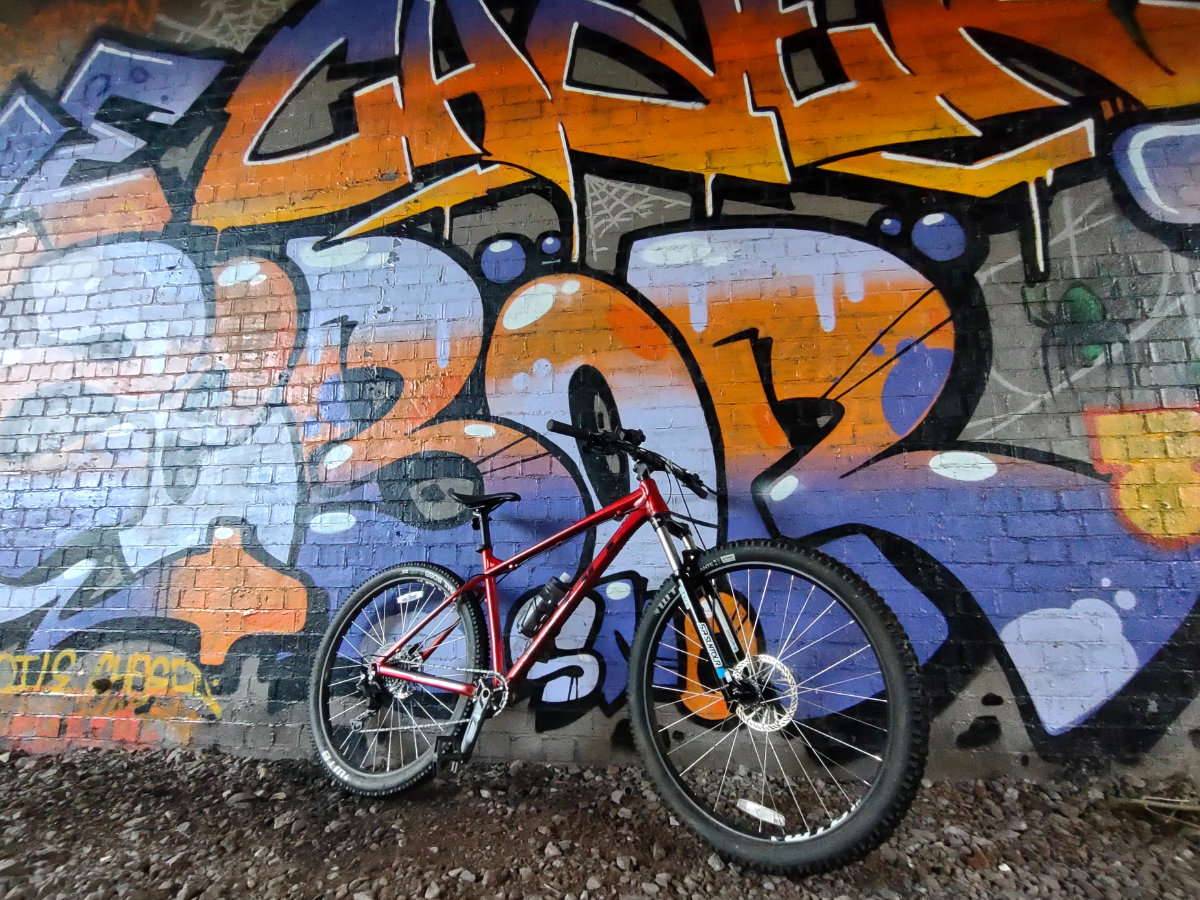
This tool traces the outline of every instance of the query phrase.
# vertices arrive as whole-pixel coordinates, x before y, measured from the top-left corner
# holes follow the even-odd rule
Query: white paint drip
[[[707,286],[703,284],[689,284],[688,293],[689,318],[692,329],[697,333],[701,333],[707,328],[708,319]]]
[[[852,271],[844,273],[842,277],[843,283],[843,291],[847,299],[853,303],[860,303],[865,299],[866,291],[864,275],[861,271]]]
[[[834,276],[829,273],[814,273],[813,278],[814,296],[821,328],[825,333],[831,333],[836,327],[836,315],[834,291]]]
[[[437,323],[436,338],[436,358],[439,368],[445,369],[449,366],[451,353],[450,346],[450,327],[449,322],[445,319],[439,319]]]

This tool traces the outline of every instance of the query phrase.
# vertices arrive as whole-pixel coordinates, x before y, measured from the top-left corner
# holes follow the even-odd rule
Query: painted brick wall
[[[860,572],[898,612],[918,652],[937,711],[935,766],[976,770],[1090,758],[1196,771],[1200,677],[1200,306],[1195,242],[1200,216],[1200,3],[958,0],[544,2],[50,0],[5,4],[0,34],[0,741],[42,751],[83,744],[214,744],[255,754],[304,754],[303,698],[313,649],[332,613],[372,570],[414,557],[468,570],[475,538],[448,488],[519,491],[495,522],[501,554],[617,497],[629,481],[543,429],[546,419],[619,421],[721,487],[718,499],[692,504],[708,541],[778,534],[819,546]],[[624,656],[641,604],[664,575],[652,537],[632,544],[537,668],[531,697],[491,727],[485,753],[597,760],[625,753]],[[506,580],[506,636],[517,608],[546,577],[584,564],[593,544],[579,540]]]

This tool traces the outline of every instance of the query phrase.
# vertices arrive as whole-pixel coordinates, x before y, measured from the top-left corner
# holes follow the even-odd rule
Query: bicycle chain
[[[492,689],[492,695],[500,697],[491,716],[497,715],[506,708],[510,697],[510,690],[507,678],[502,674],[494,670],[487,670],[468,668],[456,668],[452,671],[459,671],[468,675],[479,676],[475,681],[488,678],[498,683],[498,687]],[[414,726],[414,728],[438,728],[465,723],[469,718],[447,721],[436,725],[420,726]]]

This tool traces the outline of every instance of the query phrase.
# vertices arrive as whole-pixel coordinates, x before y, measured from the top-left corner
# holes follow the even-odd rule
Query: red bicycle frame
[[[501,674],[510,685],[524,677],[547,641],[554,636],[637,530],[648,521],[655,525],[672,515],[653,478],[646,474],[631,493],[535,545],[504,559],[496,557],[486,542],[480,549],[483,569],[386,649],[372,666],[372,673],[472,697],[477,689],[474,683],[440,678],[387,664],[403,647],[465,593],[476,593],[482,587],[486,624],[489,640],[492,670]],[[495,580],[512,572],[531,559],[566,542],[587,530],[609,521],[624,519],[608,541],[600,548],[519,657],[505,674],[500,618],[500,601]],[[452,630],[453,626],[420,651],[422,658],[427,660]],[[674,546],[663,532],[658,533],[673,566],[679,566]]]

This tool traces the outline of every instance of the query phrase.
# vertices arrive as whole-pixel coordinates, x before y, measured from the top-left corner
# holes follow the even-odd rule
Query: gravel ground
[[[1147,784],[1135,778],[1035,785],[1012,778],[926,785],[904,824],[887,844],[859,864],[828,875],[793,881],[730,866],[671,819],[637,769],[478,765],[400,798],[374,802],[346,795],[329,784],[312,761],[263,761],[176,749],[134,753],[82,751],[52,758],[0,752],[0,898],[129,898],[350,898],[528,898],[809,897],[836,898],[979,897],[1194,898],[1200,896],[1200,828],[1144,812],[1137,800],[1154,795],[1195,801],[1195,788],[1183,781]]]

